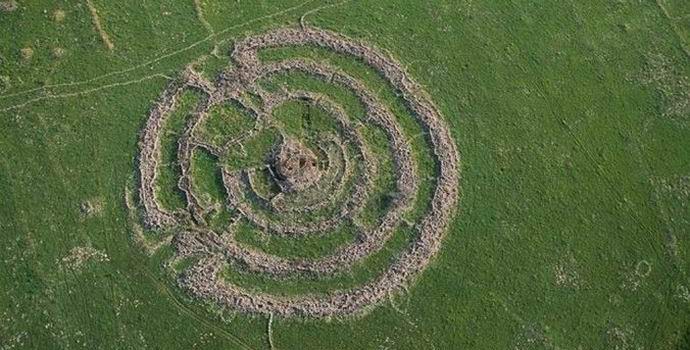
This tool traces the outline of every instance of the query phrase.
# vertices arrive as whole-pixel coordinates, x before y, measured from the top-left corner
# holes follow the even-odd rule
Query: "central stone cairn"
[[[288,192],[292,192],[304,190],[315,184],[321,176],[320,171],[318,167],[316,155],[308,148],[298,141],[291,139],[284,139],[273,153],[270,161],[272,169],[276,175],[277,181],[283,191]]]
[[[195,297],[245,313],[318,318],[340,317],[361,314],[410,286],[439,250],[458,200],[459,162],[455,145],[437,109],[422,88],[411,79],[399,63],[388,55],[365,44],[326,30],[305,27],[299,29],[285,28],[246,38],[236,43],[232,55],[233,64],[212,83],[190,69],[168,87],[151,110],[140,140],[138,197],[146,228],[159,236],[161,243],[171,242],[175,253],[174,262],[190,257],[196,262],[179,274],[177,283]],[[229,211],[235,219],[223,230],[212,229],[204,217],[212,210],[197,192],[193,181],[192,155],[196,149],[202,149],[223,160],[233,145],[239,145],[260,132],[265,125],[281,125],[270,121],[274,108],[290,101],[304,102],[326,113],[336,125],[337,133],[320,135],[311,148],[287,134],[268,156],[267,168],[281,191],[267,196],[259,190],[255,179],[261,169],[252,168],[231,170],[225,165],[219,165]],[[367,258],[383,250],[390,239],[402,226],[416,231],[405,249],[392,257],[388,269],[359,286],[324,293],[283,296],[244,288],[223,278],[224,269],[234,268],[276,279],[330,277],[346,274]],[[361,81],[325,62],[296,58],[273,62],[261,62],[258,53],[261,49],[311,46],[351,57],[375,70],[403,100],[410,116],[423,131],[424,138],[406,134],[389,107]],[[314,258],[289,258],[272,254],[240,241],[235,235],[240,220],[269,235],[279,235],[287,239],[307,235],[326,235],[344,223],[350,223],[356,230],[354,240],[325,256]],[[166,209],[159,200],[158,170],[169,163],[162,160],[162,141],[171,114],[179,105],[182,94],[190,90],[200,92],[204,97],[194,110],[177,142],[177,157],[180,173],[178,187],[186,201],[185,209]],[[354,122],[343,108],[324,94],[298,90],[265,91],[258,82],[289,71],[302,73],[348,90],[362,105],[366,114],[360,121]],[[385,133],[396,187],[387,198],[384,213],[372,223],[361,223],[370,194],[376,190],[374,178],[381,175],[378,162],[361,133],[362,122]],[[256,120],[254,128],[221,146],[206,141],[198,135],[198,128],[208,119],[211,108],[229,103],[237,104]],[[416,207],[420,192],[419,162],[413,157],[412,138],[417,145],[426,144],[434,161],[434,177],[430,182],[433,189],[423,213],[412,223],[404,217]],[[300,219],[324,209],[332,208],[325,217],[312,220]],[[248,101],[246,94],[258,95],[260,103]]]

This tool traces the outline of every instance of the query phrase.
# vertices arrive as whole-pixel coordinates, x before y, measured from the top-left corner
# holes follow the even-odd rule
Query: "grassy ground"
[[[446,118],[462,156],[462,207],[439,255],[412,289],[360,319],[327,322],[274,319],[272,343],[279,349],[513,349],[688,349],[690,345],[690,16],[690,4],[684,0],[528,1],[350,1],[331,7],[319,1],[240,1],[230,3],[216,0],[186,1],[91,1],[113,47],[109,49],[96,27],[87,1],[20,1],[18,10],[0,14],[0,308],[0,349],[86,348],[90,349],[269,348],[266,318],[235,315],[189,300],[160,269],[169,250],[148,258],[131,240],[131,226],[124,203],[125,188],[133,182],[139,132],[152,102],[185,65],[219,47],[222,56],[235,38],[284,25],[295,25],[303,14],[319,8],[305,18],[310,24],[339,31],[388,50],[409,68],[410,74],[426,87]],[[92,247],[108,255],[74,268],[62,261],[76,247]],[[336,283],[356,283],[359,271]],[[281,289],[268,282],[257,288]],[[307,287],[293,284],[285,292]]]

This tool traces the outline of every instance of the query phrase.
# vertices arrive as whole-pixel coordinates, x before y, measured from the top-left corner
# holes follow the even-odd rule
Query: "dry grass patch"
[[[100,215],[103,209],[103,203],[101,199],[91,199],[80,204],[80,213],[85,217],[91,217],[95,216]]]
[[[63,266],[69,269],[74,270],[78,270],[82,268],[86,263],[91,261],[98,262],[106,262],[110,261],[109,256],[105,253],[92,247],[88,246],[82,247],[75,247],[70,250],[69,254],[61,259]]]
[[[20,50],[20,55],[22,60],[24,61],[28,61],[32,58],[34,54],[34,50],[30,47],[25,47]]]
[[[114,49],[114,45],[110,39],[109,35],[104,29],[101,22],[100,17],[98,13],[96,8],[91,0],[87,0],[86,2],[92,17],[92,22],[102,41],[108,50],[111,51]]]
[[[63,22],[66,16],[66,12],[65,11],[60,9],[56,9],[53,13],[52,16],[53,20],[58,23],[59,23]]]
[[[0,1],[0,12],[4,12],[7,13],[12,12],[18,9],[18,5],[16,1],[14,0],[9,0],[5,1]]]

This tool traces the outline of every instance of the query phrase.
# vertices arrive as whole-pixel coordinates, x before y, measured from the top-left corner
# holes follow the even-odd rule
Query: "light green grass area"
[[[201,0],[199,14],[193,0],[91,1],[114,48],[104,46],[86,1],[18,0],[18,10],[0,13],[0,349],[270,349],[267,317],[242,315],[194,299],[179,287],[166,264],[174,252],[167,246],[150,256],[131,239],[137,226],[125,204],[125,193],[137,185],[138,141],[150,108],[168,85],[192,62],[210,80],[227,67],[232,43],[248,35],[299,24],[301,16],[307,24],[342,33],[390,52],[427,91],[443,115],[461,155],[460,205],[438,255],[408,290],[357,318],[328,320],[272,319],[271,344],[278,349],[690,349],[690,3],[684,0],[492,1],[488,0],[280,1],[239,1]],[[404,218],[416,224],[427,210],[437,174],[426,135],[410,116],[401,98],[372,69],[348,57],[308,47],[262,51],[261,60],[306,57],[336,66],[366,84],[390,108],[410,139],[421,180],[415,207]],[[231,265],[223,277],[251,290],[287,295],[321,293],[360,285],[380,275],[417,234],[404,224],[381,251],[355,265],[351,271],[331,278],[293,277],[278,281]],[[237,169],[262,166],[281,135],[269,127],[221,159],[199,150],[193,155],[194,186],[208,203],[225,204],[219,166]],[[243,219],[235,236],[241,243],[281,257],[321,257],[354,240],[356,225],[347,222],[327,236],[279,237],[253,230]],[[169,209],[185,207],[184,196],[175,189],[179,172],[176,142],[200,96],[192,92],[186,94],[163,134],[159,200]],[[395,179],[388,141],[380,129],[364,124],[361,131],[379,162],[379,173],[361,222],[371,226],[387,209]],[[364,122],[364,109],[350,92],[296,72],[274,76],[264,84],[267,91],[281,86],[323,93],[343,107],[355,122]],[[284,128],[313,147],[320,131],[332,131],[332,120],[303,104],[291,103],[274,112]],[[235,105],[216,107],[200,131],[214,144],[221,144],[253,127],[253,119]],[[75,247],[90,247],[108,256],[71,266],[65,262]],[[222,211],[207,213],[210,227],[222,233],[235,213]],[[276,190],[268,179],[260,188]],[[64,11],[64,19],[56,20],[56,10]]]

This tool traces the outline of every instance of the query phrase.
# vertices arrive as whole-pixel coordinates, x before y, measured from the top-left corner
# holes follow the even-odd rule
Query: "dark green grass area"
[[[222,181],[221,172],[218,166],[218,158],[207,151],[197,148],[194,153],[192,159],[193,184],[195,188],[202,197],[205,206],[213,205],[214,203],[223,204],[225,197],[225,190]]]
[[[687,93],[690,83],[690,6],[683,0],[488,1],[488,0],[348,2],[307,14],[305,22],[371,43],[393,54],[430,95],[446,119],[461,156],[461,202],[439,255],[410,289],[356,319],[322,321],[273,319],[272,341],[276,349],[688,349],[690,326],[690,114]],[[102,44],[85,1],[20,1],[17,11],[0,14],[0,328],[1,349],[268,349],[267,318],[243,316],[189,299],[163,266],[172,253],[168,247],[149,258],[131,240],[132,228],[124,202],[125,189],[135,182],[138,138],[149,110],[173,77],[199,57],[211,55],[198,65],[210,79],[227,64],[232,42],[246,35],[286,25],[297,26],[301,15],[334,1],[200,1],[203,16],[214,30],[203,27],[192,1],[92,1],[115,47],[111,53]],[[235,272],[227,278],[248,287],[290,295],[304,291],[322,293],[336,286],[347,287],[372,279],[405,245],[403,233],[398,246],[340,279],[321,282],[292,279],[285,284]],[[364,80],[392,109],[410,135],[425,137],[407,114],[402,102],[377,74],[350,59],[310,48],[268,51],[260,57],[271,60],[294,56],[324,59]],[[261,165],[279,135],[267,134],[221,161],[199,155],[194,169],[210,175],[197,184],[214,200],[216,162],[238,168]],[[317,256],[352,238],[344,233],[340,242],[257,240],[254,244],[270,252]],[[329,94],[357,118],[362,109],[343,92],[290,76],[285,82]],[[91,260],[75,270],[62,261],[76,247],[91,247],[108,256],[104,261]],[[436,172],[425,142],[414,142],[415,155],[428,177]],[[237,131],[234,120],[222,119],[214,133],[227,134]],[[409,219],[416,221],[428,200],[422,195]],[[86,202],[102,204],[95,213],[85,214],[80,207]],[[226,212],[211,223],[220,230],[230,220]],[[52,19],[55,9],[65,10],[65,20],[59,23]],[[21,58],[22,47],[34,50],[31,59]],[[62,58],[53,55],[56,48],[65,49]],[[424,184],[427,197],[434,179]]]
[[[314,149],[316,145],[314,142],[318,135],[325,132],[329,132],[334,133],[338,131],[337,126],[333,119],[324,111],[310,103],[299,101],[289,101],[275,108],[272,114],[272,120],[277,123],[276,127],[285,133],[287,137],[291,137],[300,141],[303,140],[309,143],[304,145]]]
[[[255,123],[255,117],[245,110],[235,101],[213,106],[204,122],[199,125],[196,131],[196,135],[201,139],[217,147],[222,148],[228,143],[241,137],[252,129]]]
[[[240,145],[232,145],[229,149],[227,158],[222,164],[227,166],[229,170],[233,170],[250,169],[254,168],[258,169],[263,167],[267,164],[267,159],[271,153],[274,147],[280,141],[280,134],[276,129],[270,128],[262,131],[255,136],[248,139]]]

